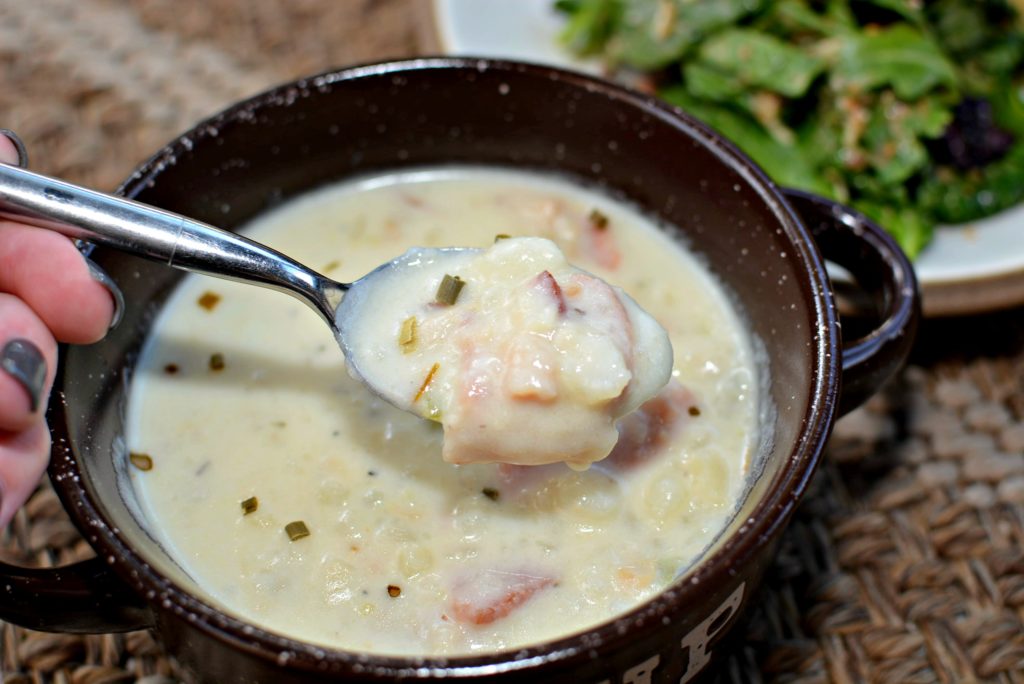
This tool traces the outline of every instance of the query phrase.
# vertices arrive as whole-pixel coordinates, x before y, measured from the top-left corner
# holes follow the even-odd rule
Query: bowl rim
[[[385,76],[412,78],[420,71],[485,71],[554,82],[560,86],[600,93],[636,114],[642,112],[673,127],[705,147],[743,178],[775,215],[796,249],[793,257],[809,275],[803,287],[816,323],[808,405],[796,440],[777,476],[753,507],[747,521],[719,543],[717,548],[656,596],[590,629],[524,647],[476,655],[434,656],[407,656],[372,654],[312,644],[278,634],[230,614],[183,588],[150,565],[109,518],[85,480],[65,426],[69,416],[63,392],[67,347],[62,345],[50,418],[55,438],[49,476],[66,510],[100,556],[106,557],[116,574],[156,610],[169,611],[217,641],[264,660],[318,674],[345,672],[378,677],[480,676],[530,670],[547,664],[562,665],[581,658],[590,659],[595,649],[619,648],[636,639],[637,630],[655,627],[706,592],[703,585],[724,583],[775,539],[792,514],[819,462],[838,408],[841,359],[838,316],[824,264],[811,235],[778,188],[740,149],[702,122],[658,99],[590,75],[549,66],[492,58],[437,56],[364,64],[332,70],[281,84],[227,107],[179,135],[136,168],[116,192],[133,198],[197,142],[216,134],[222,124],[251,116],[252,111],[294,96],[297,91],[315,91],[352,81]]]

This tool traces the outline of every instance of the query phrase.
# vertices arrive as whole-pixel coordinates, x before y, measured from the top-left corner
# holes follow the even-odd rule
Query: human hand
[[[78,344],[92,343],[102,338],[111,326],[116,310],[116,290],[100,283],[111,281],[95,265],[85,259],[69,239],[56,233],[0,219],[0,528],[6,524],[35,488],[48,462],[50,436],[45,420],[45,412],[57,362],[57,341]],[[0,162],[15,165],[23,161],[15,135],[0,129]]]

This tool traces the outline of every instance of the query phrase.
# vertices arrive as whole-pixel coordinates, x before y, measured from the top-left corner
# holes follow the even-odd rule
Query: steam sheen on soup
[[[258,218],[244,232],[341,281],[351,281],[413,246],[491,246],[497,234],[552,239],[573,265],[627,292],[666,329],[675,353],[670,382],[656,396],[617,422],[618,440],[609,456],[580,471],[561,463],[534,465],[444,462],[441,426],[395,408],[350,377],[330,330],[304,305],[275,292],[197,276],[187,277],[161,312],[135,372],[129,406],[130,472],[149,528],[177,563],[225,610],[279,633],[317,644],[382,654],[451,655],[510,649],[568,635],[605,621],[654,596],[697,559],[727,522],[742,492],[754,444],[758,392],[750,342],[728,299],[692,256],[635,210],[564,180],[518,172],[466,168],[391,175],[343,183],[302,197]]]

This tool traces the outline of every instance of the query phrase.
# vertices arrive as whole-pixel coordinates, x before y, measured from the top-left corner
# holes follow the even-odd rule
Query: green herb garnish
[[[436,423],[441,423],[442,415],[442,411],[434,402],[429,392],[428,392],[422,397],[424,409],[421,413],[422,417],[427,419]]]
[[[447,305],[454,305],[465,284],[465,282],[458,276],[453,276],[446,274],[443,278],[439,286],[435,297],[435,301],[440,304]]]
[[[241,506],[244,515],[248,515],[257,511],[259,503],[257,496],[252,496],[242,501]]]
[[[482,489],[482,494],[487,498],[492,501],[498,502],[500,496],[500,491],[494,488],[486,487]]]
[[[209,369],[215,372],[222,371],[225,367],[225,362],[224,355],[218,352],[211,355],[209,362]]]
[[[511,235],[502,233],[498,234],[496,234],[494,238],[494,242],[496,243],[502,240],[509,239],[511,238]]]
[[[609,218],[603,213],[596,208],[591,210],[588,216],[588,220],[593,227],[598,230],[603,230],[607,228],[609,224]]]
[[[310,535],[310,532],[305,523],[301,520],[291,522],[286,525],[285,530],[289,538],[293,542]]]
[[[150,471],[153,467],[153,459],[149,454],[136,452],[130,452],[129,456],[129,460],[137,469],[144,471]]]
[[[411,316],[403,321],[400,331],[398,341],[399,345],[404,353],[410,353],[415,350],[417,339],[417,332],[418,324],[415,316]]]
[[[208,311],[212,311],[221,300],[221,296],[211,291],[205,291],[199,298],[197,302],[200,307]]]

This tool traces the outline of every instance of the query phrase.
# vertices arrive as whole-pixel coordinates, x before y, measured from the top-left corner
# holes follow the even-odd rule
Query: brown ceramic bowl
[[[35,628],[68,631],[155,629],[169,650],[209,682],[390,681],[396,678],[458,677],[503,680],[605,682],[688,681],[724,650],[718,643],[750,600],[786,523],[813,473],[835,417],[875,391],[904,361],[916,327],[918,303],[912,269],[893,242],[862,216],[819,198],[777,188],[744,156],[710,129],[660,101],[593,78],[538,66],[463,58],[433,58],[347,69],[287,84],[230,108],[173,141],[136,171],[120,190],[128,196],[230,229],[299,193],[351,176],[403,168],[467,163],[559,172],[633,203],[677,230],[732,293],[767,352],[774,417],[764,424],[759,474],[735,517],[704,559],[659,596],[602,625],[520,650],[467,657],[420,659],[376,656],[317,647],[282,637],[217,610],[138,524],[123,469],[122,418],[128,381],[138,350],[160,305],[181,276],[170,268],[97,249],[93,256],[121,285],[129,303],[124,322],[99,345],[65,348],[49,417],[55,439],[50,476],[74,522],[97,552],[97,559],[52,571],[0,567],[0,618]],[[865,337],[844,344],[822,254],[849,269],[877,304],[879,322]]]

